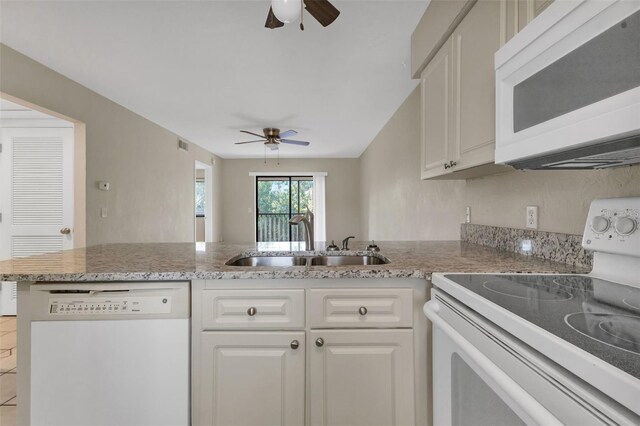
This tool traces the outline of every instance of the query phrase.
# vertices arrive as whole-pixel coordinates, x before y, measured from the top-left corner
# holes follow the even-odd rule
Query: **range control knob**
[[[617,233],[624,235],[630,235],[635,231],[637,226],[635,221],[631,218],[627,217],[619,217],[615,222],[614,227]]]
[[[596,232],[597,233],[602,233],[609,229],[610,224],[609,220],[606,217],[602,216],[597,216],[592,219],[591,226],[592,230]]]

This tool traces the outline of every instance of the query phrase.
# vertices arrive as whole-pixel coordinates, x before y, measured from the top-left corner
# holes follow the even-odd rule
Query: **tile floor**
[[[0,426],[14,426],[16,415],[16,317],[0,317]]]

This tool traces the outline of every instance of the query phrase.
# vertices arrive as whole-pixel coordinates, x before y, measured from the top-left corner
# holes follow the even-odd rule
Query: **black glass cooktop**
[[[640,288],[623,285],[584,276],[560,275],[496,275],[474,274],[448,274],[444,276],[509,311],[626,372],[640,379]]]

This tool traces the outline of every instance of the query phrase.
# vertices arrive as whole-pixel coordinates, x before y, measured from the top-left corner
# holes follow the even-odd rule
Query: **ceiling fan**
[[[303,17],[303,4],[306,9],[321,25],[325,27],[329,25],[337,18],[340,13],[328,0],[271,0],[271,4],[265,25],[266,28],[273,29],[281,27],[286,23],[294,22],[299,17],[301,21],[299,29],[304,30]]]
[[[262,138],[258,140],[240,142],[236,142],[235,144],[245,144],[262,142],[264,145],[272,150],[277,150],[280,143],[287,144],[306,146],[310,145],[310,142],[287,139],[289,137],[294,136],[298,133],[293,130],[288,130],[284,132],[280,133],[280,130],[276,128],[264,128],[263,130],[264,136],[245,130],[239,130],[242,132]]]

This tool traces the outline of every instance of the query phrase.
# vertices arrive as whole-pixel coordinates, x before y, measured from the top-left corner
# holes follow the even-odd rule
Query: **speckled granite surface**
[[[472,224],[461,224],[461,239],[466,242],[536,257],[551,261],[591,268],[593,257],[592,253],[584,250],[581,245],[582,235],[578,235],[500,227]],[[525,242],[530,240],[530,244]]]
[[[239,279],[280,278],[288,279],[303,278],[400,278],[404,277],[429,278],[432,272],[506,272],[529,273],[537,272],[580,273],[588,272],[587,268],[542,260],[532,257],[458,241],[421,241],[417,242],[377,242],[381,249],[380,254],[390,259],[391,263],[384,265],[352,266],[241,267],[225,266],[226,261],[239,255],[266,254],[289,255],[339,254],[344,252],[292,252],[291,246],[274,252],[274,247],[259,247],[252,245],[217,243],[200,244],[182,243],[110,244],[0,262],[0,280],[11,281],[96,281],[139,280]],[[366,247],[366,242],[352,242],[351,246],[355,249]]]

